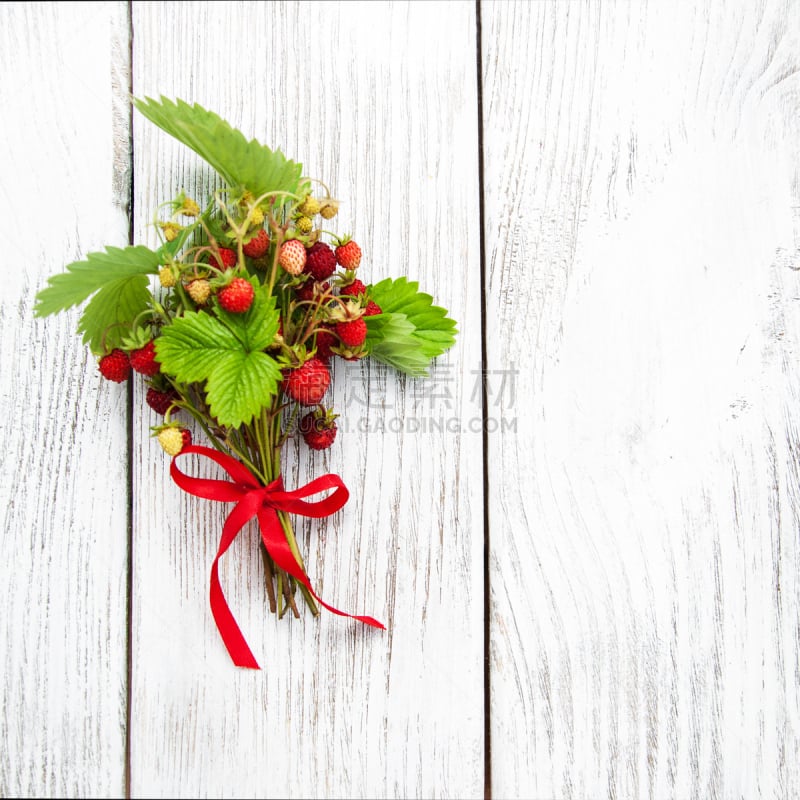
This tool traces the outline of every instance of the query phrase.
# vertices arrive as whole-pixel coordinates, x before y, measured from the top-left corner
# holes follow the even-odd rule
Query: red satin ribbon
[[[232,659],[237,666],[260,669],[224,597],[218,575],[218,562],[250,519],[257,517],[263,543],[276,565],[304,585],[321,605],[337,615],[353,618],[373,627],[384,629],[384,625],[371,617],[352,615],[328,605],[315,593],[306,574],[291,551],[277,514],[279,510],[316,518],[328,516],[341,509],[350,496],[340,477],[332,474],[324,475],[293,491],[285,492],[281,477],[264,487],[242,462],[208,447],[189,445],[179,455],[195,453],[213,460],[225,470],[233,481],[198,478],[189,476],[179,470],[176,464],[177,456],[173,459],[170,470],[172,479],[183,490],[198,497],[236,504],[224,523],[219,548],[211,569],[210,598],[211,609],[219,631]],[[335,489],[330,495],[316,502],[308,502],[304,498],[329,489]]]

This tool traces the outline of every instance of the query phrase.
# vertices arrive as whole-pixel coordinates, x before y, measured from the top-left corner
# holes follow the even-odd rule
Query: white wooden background
[[[800,796],[800,7],[796,0],[661,2],[500,2],[0,4],[0,222],[5,254],[0,358],[2,718],[0,722],[0,795],[41,797],[790,798]],[[287,483],[336,470],[353,491],[348,507],[330,522],[298,522],[310,574],[330,602],[386,621],[385,635],[330,616],[278,622],[268,613],[255,538],[242,536],[224,561],[222,582],[263,672],[232,668],[207,607],[208,572],[225,509],[181,495],[147,429],[156,421],[139,391],[104,383],[74,332],[77,314],[34,321],[33,297],[50,273],[106,244],[153,243],[152,210],[181,187],[200,194],[212,178],[194,155],[130,111],[129,93],[197,101],[263,141],[282,148],[346,199],[338,224],[361,241],[367,278],[407,274],[437,296],[460,323],[460,339],[427,382],[400,379],[377,365],[338,370],[335,399],[349,427],[325,456],[290,449]],[[473,421],[490,419],[485,438]]]

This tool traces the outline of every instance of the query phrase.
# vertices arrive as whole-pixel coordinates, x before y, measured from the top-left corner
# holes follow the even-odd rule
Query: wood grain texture
[[[512,3],[482,3],[489,368],[519,368],[515,400],[503,396],[498,412],[517,421],[517,433],[490,436],[492,771],[495,798],[796,797],[800,792],[800,696],[798,463],[800,305],[800,8],[797,3]]]
[[[286,797],[477,797],[483,794],[483,701],[482,486],[480,433],[461,430],[480,410],[471,397],[470,382],[480,361],[477,136],[474,6],[462,3],[333,3],[133,4],[134,94],[179,97],[214,110],[240,129],[304,162],[306,174],[322,177],[344,201],[334,229],[353,232],[364,250],[364,279],[408,274],[449,307],[464,333],[431,382],[402,380],[378,365],[336,368],[334,403],[343,416],[340,437],[327,455],[312,455],[305,447],[287,448],[286,481],[292,487],[329,470],[341,475],[353,494],[345,510],[326,522],[297,522],[310,576],[326,600],[357,613],[371,613],[388,624],[385,635],[329,615],[277,622],[268,612],[255,531],[240,538],[223,561],[222,580],[232,608],[264,670],[253,672],[233,669],[207,609],[208,574],[226,509],[182,495],[168,480],[167,462],[146,434],[155,417],[137,409],[135,429],[132,751],[132,792],[135,796]],[[142,223],[182,185],[192,194],[206,190],[209,178],[194,155],[139,118],[134,119],[135,207],[139,238],[151,236]]]
[[[127,21],[125,4],[78,4],[4,4],[0,9],[0,101],[5,117],[0,129],[0,222],[6,262],[0,320],[3,336],[0,351],[0,506],[2,510],[0,652],[3,676],[0,772],[0,794],[4,797],[109,797],[123,794],[125,769],[127,518],[126,388],[101,383],[94,360],[75,333],[76,313],[34,321],[34,296],[49,275],[107,243],[121,245],[127,241],[128,128],[116,124],[127,105]]]

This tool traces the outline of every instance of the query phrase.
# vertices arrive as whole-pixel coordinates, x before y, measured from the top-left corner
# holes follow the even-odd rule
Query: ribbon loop
[[[237,503],[224,522],[219,548],[211,569],[210,594],[211,609],[221,636],[236,666],[260,669],[225,599],[218,576],[218,562],[247,523],[255,517],[258,522],[263,543],[276,565],[304,585],[315,599],[325,608],[338,615],[353,618],[373,627],[384,629],[383,625],[372,617],[352,615],[328,605],[315,593],[303,568],[289,546],[278,515],[282,511],[317,518],[328,516],[342,508],[349,498],[349,492],[339,477],[332,474],[324,475],[295,490],[286,492],[281,477],[263,487],[246,466],[232,457],[207,447],[191,445],[184,448],[179,455],[194,453],[208,458],[222,467],[233,481],[189,477],[178,468],[174,456],[170,469],[172,480],[184,491],[204,499]],[[335,491],[317,502],[304,499],[329,489]]]

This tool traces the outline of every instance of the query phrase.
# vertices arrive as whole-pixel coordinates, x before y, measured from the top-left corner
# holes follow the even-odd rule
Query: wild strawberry
[[[300,213],[307,217],[312,217],[321,211],[321,203],[315,198],[310,195],[307,195],[303,204],[299,208]]]
[[[302,405],[311,406],[319,403],[330,385],[331,378],[327,367],[323,361],[316,357],[312,357],[300,367],[289,371],[283,383],[284,391],[293,399]]]
[[[99,372],[108,380],[120,383],[125,381],[130,376],[131,368],[129,357],[123,350],[117,348],[101,358],[98,364]]]
[[[171,266],[167,265],[162,267],[159,271],[159,281],[164,288],[170,288],[176,285],[177,280],[176,279],[175,274]]]
[[[256,259],[263,257],[269,247],[270,241],[266,230],[262,228],[248,243],[243,246],[243,251],[246,256]]]
[[[317,331],[315,340],[317,357],[327,362],[331,358],[332,354],[331,347],[337,344],[337,339],[331,330],[326,327]]]
[[[320,215],[325,219],[330,221],[338,212],[338,201],[328,197],[321,201]]]
[[[251,307],[254,296],[254,289],[251,283],[243,278],[234,278],[232,282],[219,291],[218,296],[219,302],[222,308],[232,313],[244,313]]]
[[[160,372],[160,365],[155,356],[155,348],[153,340],[150,340],[144,347],[134,350],[130,354],[130,364],[134,370],[144,375],[151,377]]]
[[[211,288],[207,279],[196,279],[187,284],[187,291],[192,300],[199,305],[205,305],[211,293]]]
[[[368,301],[367,305],[364,311],[364,317],[379,315],[383,313],[381,308],[378,304],[373,301]]]
[[[174,390],[170,390],[162,392],[152,387],[147,389],[146,402],[153,410],[162,415],[166,414],[173,402],[177,400],[180,396]]]
[[[159,443],[164,451],[169,455],[174,457],[181,453],[183,449],[191,443],[191,433],[187,429],[175,427],[167,427],[160,431],[157,437]]]
[[[296,292],[297,298],[302,301],[309,301],[314,299],[321,294],[327,293],[330,289],[330,284],[327,282],[323,283],[319,283],[312,279],[305,281],[301,286],[297,287]]]
[[[296,229],[302,234],[308,234],[313,228],[313,222],[308,216],[302,216],[296,219],[295,224]]]
[[[191,217],[199,216],[200,211],[199,205],[192,198],[184,198],[182,205],[178,208],[176,213]]]
[[[360,295],[365,294],[366,290],[366,285],[361,281],[356,278],[353,282],[340,288],[340,294],[348,296],[357,297]]]
[[[336,270],[336,258],[332,249],[324,242],[319,241],[306,250],[306,263],[304,271],[313,276],[316,281],[323,281],[330,277]]]
[[[278,260],[282,268],[289,274],[295,276],[301,274],[305,266],[306,260],[306,247],[298,240],[295,239],[284,242],[279,251]]]
[[[213,252],[209,255],[208,260],[209,264],[223,270],[227,268],[231,268],[235,266],[237,262],[237,256],[235,252],[228,248],[221,247],[215,252]]]
[[[367,326],[362,317],[354,320],[337,323],[334,330],[344,345],[349,348],[355,348],[362,344],[365,340],[367,335]]]
[[[356,348],[337,348],[336,352],[344,361],[356,361],[365,357],[369,354],[365,347],[361,346]]]
[[[329,448],[335,440],[337,432],[337,426],[334,420],[335,416],[328,412],[314,411],[301,418],[299,425],[299,429],[306,443],[311,449],[319,451]]]
[[[359,267],[362,255],[359,245],[354,241],[345,237],[336,248],[335,252],[337,263],[347,270],[355,270]]]

